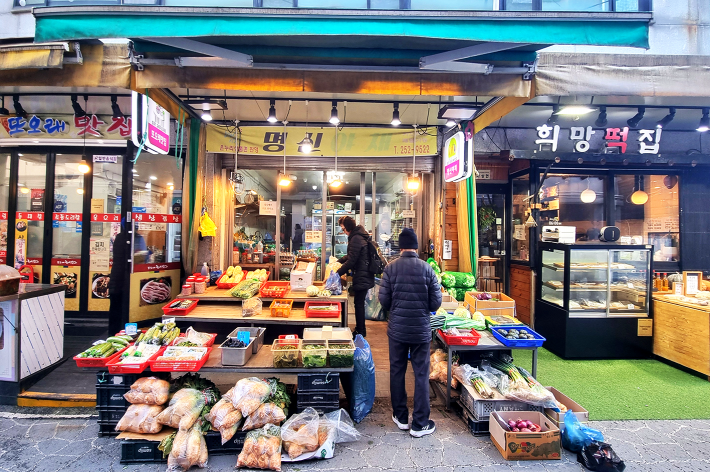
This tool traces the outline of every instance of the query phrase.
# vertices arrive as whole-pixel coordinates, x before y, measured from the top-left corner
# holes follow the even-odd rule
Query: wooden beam
[[[27,391],[18,395],[17,400],[17,405],[25,407],[96,407],[96,394],[65,394],[57,393],[35,392]]]
[[[476,133],[484,129],[492,123],[496,122],[509,113],[530,100],[536,96],[534,82],[532,82],[530,90],[530,95],[526,97],[520,97],[506,96],[492,106],[474,119],[474,132]]]

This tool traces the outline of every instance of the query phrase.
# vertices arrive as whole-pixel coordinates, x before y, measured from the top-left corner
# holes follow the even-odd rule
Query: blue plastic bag
[[[325,289],[330,291],[332,295],[338,295],[342,294],[342,287],[341,280],[337,273],[331,270],[330,275],[329,275],[325,285]]]
[[[369,343],[359,334],[355,337],[354,367],[352,385],[352,394],[351,401],[353,404],[352,409],[352,418],[355,423],[360,423],[371,411],[374,403],[375,393],[375,366]]]
[[[366,320],[377,321],[387,321],[387,312],[383,309],[378,297],[380,284],[380,279],[376,278],[375,281],[375,286],[369,289],[366,295],[365,304],[365,316]]]
[[[567,449],[573,452],[579,452],[585,447],[591,445],[593,441],[601,442],[605,441],[600,431],[585,426],[581,424],[575,414],[569,409],[564,416],[564,427],[561,434],[562,438],[562,446]]]

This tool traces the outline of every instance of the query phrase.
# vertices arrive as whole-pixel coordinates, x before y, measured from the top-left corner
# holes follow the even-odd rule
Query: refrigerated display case
[[[339,226],[338,221],[342,216],[348,216],[355,217],[355,211],[337,210],[326,210],[326,222],[325,226],[326,234],[326,261],[333,255],[337,258],[344,257],[347,253],[348,237]],[[314,209],[312,213],[313,219],[313,229],[316,231],[321,231],[320,221],[322,221],[322,210]]]
[[[564,244],[540,242],[539,246],[535,314],[535,329],[547,339],[545,347],[563,358],[638,358],[650,356],[652,347],[652,329],[649,330],[650,318],[652,245],[588,244]]]

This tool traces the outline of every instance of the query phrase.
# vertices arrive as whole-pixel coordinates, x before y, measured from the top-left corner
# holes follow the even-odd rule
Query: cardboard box
[[[346,341],[352,341],[353,337],[351,329],[347,327],[329,327],[315,328],[304,328],[303,337],[304,340],[315,340]]]
[[[489,428],[492,441],[505,460],[561,460],[561,438],[560,431],[549,418],[538,412],[493,412],[489,419]],[[507,424],[508,420],[517,420],[518,418],[531,421],[541,426],[541,432],[535,433],[520,432],[516,433],[508,431]]]
[[[448,294],[443,294],[442,297],[442,301],[441,308],[448,311],[457,309],[459,307],[459,303],[455,298]]]
[[[562,393],[553,387],[544,387],[552,392],[556,400],[566,406],[570,410],[572,410],[580,422],[585,423],[589,421],[589,414],[587,410],[573,400]],[[549,418],[553,420],[554,424],[559,427],[564,424],[564,419],[565,413],[562,412],[558,413],[551,409],[545,409],[545,413]]]
[[[487,292],[499,301],[485,300],[477,300],[476,295],[481,292],[473,292],[466,292],[464,302],[464,306],[472,312],[479,311],[485,316],[504,315],[515,317],[515,300],[502,293],[496,292]]]
[[[313,284],[314,275],[315,269],[315,263],[311,262],[308,262],[305,270],[292,270],[290,274],[291,291],[300,292],[305,292],[307,287]]]

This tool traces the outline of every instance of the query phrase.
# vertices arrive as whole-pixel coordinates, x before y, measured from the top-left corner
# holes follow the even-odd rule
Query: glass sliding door
[[[15,229],[15,237],[14,266],[19,269],[23,264],[32,267],[34,274],[34,281],[38,283],[42,280],[42,267],[43,259],[45,198],[47,154],[27,154],[19,153],[17,201]]]
[[[0,264],[7,264],[8,238],[8,217],[9,195],[10,185],[9,187],[10,176],[11,154],[3,152],[0,156]]]

